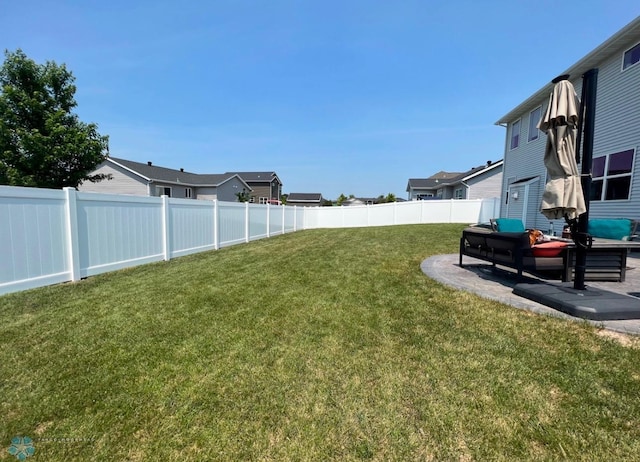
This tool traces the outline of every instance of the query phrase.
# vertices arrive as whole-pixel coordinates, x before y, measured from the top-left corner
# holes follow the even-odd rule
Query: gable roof
[[[287,203],[294,202],[322,202],[322,193],[290,193],[287,197]]]
[[[558,75],[568,74],[574,79],[582,75],[589,70],[598,66],[601,62],[610,57],[613,53],[617,53],[632,47],[639,42],[640,34],[640,15],[572,66],[565,71],[557,74]],[[546,101],[553,88],[551,81],[555,76],[550,76],[548,83],[522,103],[499,119],[495,124],[498,125],[504,125],[512,122],[517,119],[522,115],[539,106],[541,101]]]
[[[219,186],[235,177],[245,184],[247,189],[252,190],[240,176],[233,174],[197,174],[180,170],[171,169],[164,167],[156,166],[149,162],[145,164],[143,163],[122,159],[109,156],[106,160],[123,168],[147,181],[152,181],[179,184],[189,186],[197,186],[204,187]]]
[[[436,189],[440,184],[438,179],[431,178],[419,179],[409,179],[407,188],[407,192],[410,188],[415,189]]]
[[[415,189],[421,189],[434,190],[444,186],[451,186],[466,181],[487,171],[497,168],[503,164],[503,160],[501,159],[495,162],[490,161],[486,164],[481,166],[475,167],[465,172],[444,172],[442,171],[428,178],[422,179],[409,179],[408,185],[406,190]]]
[[[275,177],[280,184],[282,183],[275,172],[271,171],[272,172],[226,172],[226,174],[237,175],[241,177],[245,182],[258,183],[271,183]]]

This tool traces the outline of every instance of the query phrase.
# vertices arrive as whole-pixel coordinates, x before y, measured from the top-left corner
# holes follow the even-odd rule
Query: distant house
[[[589,213],[592,218],[640,217],[640,162],[638,154],[640,147],[640,17],[638,17],[566,70],[549,76],[549,82],[499,119],[496,124],[505,128],[505,142],[504,169],[500,216],[521,219],[529,228],[548,229],[549,220],[539,211],[547,177],[544,156],[547,137],[536,127],[547,108],[550,94],[553,89],[552,79],[558,75],[568,74],[580,98],[582,87],[582,76],[591,69],[598,68],[595,113],[595,125],[593,133],[592,178]]]
[[[478,199],[500,197],[502,180],[503,159],[495,162],[489,161],[484,165],[473,168],[465,172],[439,172],[427,178],[421,179],[409,179],[407,186],[408,200],[449,199]]]
[[[289,193],[287,200],[287,205],[298,206],[322,206],[324,201],[321,193]]]
[[[112,157],[108,157],[92,174],[105,174],[110,176],[110,180],[104,180],[96,183],[86,182],[79,186],[79,191],[146,196],[157,196],[166,195],[171,197],[193,199],[229,201],[238,201],[237,193],[244,191],[251,193],[251,188],[238,174],[197,174],[153,165],[152,162],[142,163]]]
[[[250,188],[250,202],[261,203],[259,204],[274,203],[273,201],[279,201],[282,193],[282,183],[275,172],[227,172],[226,175],[238,175]]]

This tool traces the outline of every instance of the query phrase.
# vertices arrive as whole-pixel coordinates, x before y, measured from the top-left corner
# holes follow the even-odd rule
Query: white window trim
[[[259,204],[267,204],[269,199],[268,197],[259,197]]]
[[[185,189],[185,198],[193,198],[193,195],[192,188],[188,187],[186,188]]]
[[[521,125],[521,119],[517,119],[519,120],[514,121],[511,125],[509,133],[509,151],[517,149],[520,146],[521,142],[521,133],[522,129]],[[513,135],[514,131],[514,127],[517,123],[518,125],[518,144],[514,147],[512,147]]]
[[[160,196],[165,195],[164,193],[167,188],[169,191],[168,197],[173,197],[172,188],[173,187],[168,186],[164,186],[156,185],[156,192],[159,190],[161,190]]]
[[[627,70],[635,67],[639,65],[640,64],[640,60],[632,64],[625,68],[624,66],[625,56],[627,52],[629,52],[636,47],[640,45],[640,42],[639,42],[622,52],[621,67],[621,72],[623,72]]]
[[[456,188],[454,191],[454,199],[462,199],[463,197],[463,188]]]
[[[527,143],[532,142],[538,140],[540,137],[540,131],[537,127],[538,121],[536,121],[534,126],[533,127],[536,133],[536,134],[535,138],[531,138],[531,130],[532,124],[531,124],[534,111],[540,110],[540,118],[542,115],[542,106],[539,106],[530,111],[529,116],[529,125],[527,135]]]
[[[633,189],[634,173],[637,151],[636,147],[628,149],[624,149],[613,152],[610,152],[602,156],[597,157],[605,157],[604,173],[602,177],[593,177],[591,181],[603,181],[602,191],[600,199],[593,199],[592,201],[603,203],[620,202],[631,200],[631,194]],[[619,153],[626,151],[633,151],[633,159],[631,169],[631,171],[627,173],[608,175],[607,172],[609,165],[610,156]],[[622,178],[625,177],[630,177],[629,191],[627,199],[616,199],[606,200],[607,182],[609,179]]]

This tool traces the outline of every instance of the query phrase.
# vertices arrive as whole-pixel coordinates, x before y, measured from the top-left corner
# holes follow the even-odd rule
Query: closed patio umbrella
[[[540,209],[541,213],[549,219],[557,219],[564,218],[568,221],[576,219],[586,211],[585,201],[581,183],[581,178],[575,158],[578,127],[579,102],[573,85],[567,80],[568,76],[562,76],[552,81],[555,85],[549,99],[549,103],[545,114],[538,124],[538,128],[548,136],[545,150],[544,161],[548,173]]]

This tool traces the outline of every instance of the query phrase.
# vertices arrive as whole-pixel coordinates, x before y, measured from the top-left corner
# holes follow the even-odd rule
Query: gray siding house
[[[290,193],[287,197],[287,205],[298,206],[312,206],[317,207],[323,205],[324,200],[321,193]]]
[[[124,194],[144,196],[159,196],[166,195],[177,198],[208,200],[216,200],[234,202],[238,200],[237,193],[243,191],[250,192],[252,188],[236,174],[197,174],[186,172],[182,169],[177,170],[153,165],[152,162],[142,163],[112,157],[108,157],[92,174],[104,174],[109,175],[110,179],[95,183],[85,182],[78,187],[79,191],[118,194]]]
[[[503,160],[495,162],[489,161],[484,165],[472,169],[466,172],[440,172],[428,178],[422,179],[409,179],[407,187],[408,200],[449,199],[479,199],[500,197],[502,182],[502,176]]]
[[[250,202],[262,204],[271,203],[279,203],[282,193],[282,183],[275,172],[227,172],[226,175],[238,175],[246,183],[250,186]]]
[[[640,218],[640,166],[637,153],[640,148],[640,17],[638,17],[582,59],[565,71],[557,74],[568,74],[580,98],[582,86],[582,74],[593,68],[598,68],[598,74],[592,172],[593,186],[590,195],[590,218]],[[536,127],[546,109],[553,84],[549,83],[498,120],[496,124],[506,128],[506,135],[500,216],[522,219],[527,227],[546,230],[552,227],[557,233],[561,228],[564,220],[557,220],[550,223],[540,212],[540,206],[546,180],[546,171],[543,161],[546,138]],[[550,82],[556,75],[549,75]]]

